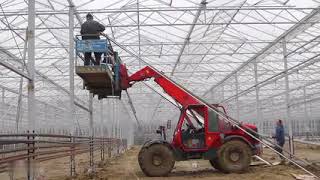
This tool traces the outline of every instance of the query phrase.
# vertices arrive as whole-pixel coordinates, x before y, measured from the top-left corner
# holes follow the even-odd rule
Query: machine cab
[[[191,105],[186,108],[182,110],[176,130],[175,130],[173,144],[176,147],[182,148],[185,151],[202,151],[204,152],[211,148],[215,147],[219,147],[221,144],[221,133],[225,127],[224,121],[218,117],[218,116],[214,111],[203,105]]]

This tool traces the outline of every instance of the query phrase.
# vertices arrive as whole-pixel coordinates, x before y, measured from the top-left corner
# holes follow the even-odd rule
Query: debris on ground
[[[292,173],[292,176],[297,180],[315,180],[317,179],[313,176],[304,174],[303,175],[299,174],[296,174]]]

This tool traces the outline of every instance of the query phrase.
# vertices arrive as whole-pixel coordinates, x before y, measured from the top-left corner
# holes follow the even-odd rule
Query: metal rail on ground
[[[10,170],[11,165],[16,161],[20,160],[24,160],[27,162],[32,159],[39,162],[71,156],[74,154],[79,155],[77,154],[87,153],[91,151],[94,152],[104,149],[105,147],[109,150],[106,152],[110,158],[111,151],[115,149],[116,154],[120,152],[118,148],[127,149],[127,139],[111,138],[96,137],[86,136],[73,136],[69,135],[53,134],[19,133],[14,134],[0,134],[0,143],[2,146],[6,146],[4,149],[0,150],[0,154],[2,157],[0,160],[0,173],[11,171]],[[104,159],[104,154],[100,154],[101,161],[105,160]],[[27,163],[27,169],[32,164]],[[69,141],[72,137],[75,141]],[[106,151],[102,151],[103,153]]]

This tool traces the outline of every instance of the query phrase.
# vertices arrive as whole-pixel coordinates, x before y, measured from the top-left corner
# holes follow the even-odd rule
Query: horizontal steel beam
[[[303,18],[303,19],[300,20],[300,22],[293,26],[289,29],[276,38],[274,41],[266,46],[252,57],[250,58],[231,73],[226,76],[226,77],[216,84],[208,89],[203,95],[204,96],[214,89],[222,84],[230,78],[249,64],[254,61],[260,57],[264,55],[273,48],[278,44],[282,42],[283,38],[287,37],[286,38],[286,40],[289,40],[293,38],[294,37],[288,38],[292,33],[293,35],[293,36],[297,33],[296,31],[300,32],[312,25],[313,24],[309,24],[309,26],[305,27],[301,26],[307,24],[301,24],[301,23],[313,21],[314,21],[315,16],[319,21],[319,12],[320,10],[318,6],[318,9],[314,10]]]
[[[260,88],[265,86],[278,80],[283,78],[287,75],[290,75],[298,71],[315,63],[320,61],[320,54],[317,55],[307,60],[289,68],[288,69],[287,71],[282,71],[264,80],[259,82],[256,84],[242,91],[235,95],[231,96],[226,99],[223,100],[223,102],[226,102],[231,100],[240,95],[249,93],[250,92],[254,91],[256,87],[258,87]]]
[[[48,77],[42,73],[38,71],[36,71],[37,74],[44,79],[50,83],[54,85],[69,95],[70,93],[70,91],[65,88]],[[80,99],[76,97],[75,97],[76,99],[74,100],[81,102],[79,103],[75,103],[76,105],[79,104],[85,104],[85,102]],[[84,109],[84,110],[88,110],[88,108],[86,108],[80,107]]]
[[[54,81],[39,71],[36,70],[36,74],[43,78],[45,80],[59,88],[63,91],[68,94],[70,94],[70,91],[69,91],[65,88]],[[6,64],[3,66],[5,67],[30,80],[32,79],[26,74],[20,70],[13,66],[9,64],[4,61],[0,61],[0,65]],[[16,62],[17,63],[21,63],[19,64],[23,65],[21,61],[19,61],[16,57],[6,50],[2,49],[1,50],[1,51],[10,57],[12,57],[12,60]],[[76,103],[74,104],[81,108],[89,112],[88,110],[89,109],[85,107],[81,104],[86,104],[83,101],[78,98],[76,98],[76,101],[78,101],[81,103]],[[17,94],[19,94],[18,92]]]
[[[219,45],[232,44],[267,44],[272,42],[273,41],[265,40],[260,40],[236,41],[198,41],[194,40],[188,42],[188,45],[210,45],[215,44]],[[171,41],[173,42],[165,41],[161,42],[141,42],[140,46],[154,46],[179,45],[183,45],[184,42],[180,41]],[[64,49],[65,47],[57,45],[52,45],[48,46],[44,45],[40,45],[35,48],[37,49],[44,49],[51,48],[49,49],[56,48],[62,48]],[[287,41],[287,44],[296,43],[306,43],[311,42],[309,41],[300,39],[300,40]],[[139,46],[139,44],[137,43],[130,43],[124,42],[123,41],[122,46]],[[9,49],[21,49],[14,46],[2,46],[2,48]],[[313,42],[320,42],[320,40],[314,40],[316,41],[311,41]]]
[[[249,11],[262,10],[269,11],[273,10],[277,11],[282,10],[302,11],[313,10],[319,9],[319,7],[305,7],[283,6],[241,6],[243,7],[235,6],[207,6],[205,11],[233,11],[238,10]],[[139,10],[136,9],[138,8],[133,8],[111,9],[91,9],[90,12],[94,12],[96,14],[101,14],[99,13],[105,14],[124,13],[137,12],[141,13],[148,12],[176,12],[183,11],[181,12],[190,11],[198,11],[199,8],[191,7],[175,7],[173,8],[139,8]],[[68,15],[68,10],[42,11],[40,10],[36,12],[36,16],[43,15],[53,15],[51,14],[57,15],[61,14]],[[27,11],[23,10],[13,10],[11,11],[7,10],[6,12],[5,10],[5,16],[15,16],[28,15]],[[88,10],[76,10],[78,11],[74,14],[84,15],[88,13]],[[4,15],[0,13],[0,17]]]
[[[174,73],[174,72],[180,61],[181,57],[182,56],[186,46],[190,40],[190,38],[192,34],[195,27],[198,23],[197,23],[200,16],[202,10],[205,9],[207,3],[206,0],[202,0],[196,13],[194,17],[193,22],[189,25],[191,25],[189,29],[188,33],[185,38],[184,41],[184,42],[180,50],[178,57],[173,67],[171,74],[171,77]]]
[[[2,60],[0,61],[0,65],[1,65],[10,70],[29,80],[31,80],[31,78],[28,74],[24,72],[19,69],[18,69],[10,64]]]
[[[26,73],[14,66],[6,62],[4,59],[7,59],[2,57],[1,56],[0,65],[1,65],[14,72],[17,74],[21,75],[23,77],[29,79],[27,80],[32,80],[30,76]],[[2,47],[0,47],[0,53],[6,54],[4,55],[8,57],[9,57],[18,62],[23,66],[23,63],[19,62],[17,59],[17,57],[7,50]]]
[[[83,105],[75,101],[74,104],[80,108],[88,112],[91,112],[88,107],[86,107]]]
[[[311,25],[320,23],[319,21],[303,22],[296,21],[280,22],[266,22],[254,21],[252,22],[217,22],[211,23],[205,22],[195,23],[171,23],[173,24],[167,23],[162,23],[138,24],[137,23],[133,24],[129,24],[109,25],[105,25],[106,28],[119,28],[136,27],[140,26],[141,27],[153,27],[174,26],[190,26],[194,25],[201,26],[215,25],[213,26],[232,25],[299,25],[306,24]],[[37,27],[34,29],[39,30],[46,30],[50,29],[61,30],[66,30],[69,28],[66,26],[54,26],[50,27]],[[25,30],[26,29],[21,27],[22,28],[0,28],[1,31],[23,30]],[[73,28],[77,29],[80,29],[80,26],[76,26]]]

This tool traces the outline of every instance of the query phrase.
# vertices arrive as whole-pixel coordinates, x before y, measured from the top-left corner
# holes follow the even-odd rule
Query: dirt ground
[[[109,180],[113,179],[117,180],[152,179],[162,179],[166,180],[169,179],[180,180],[186,179],[217,180],[260,180],[264,179],[269,180],[290,180],[294,179],[291,173],[298,174],[305,174],[304,172],[291,165],[285,165],[267,166],[263,165],[255,166],[251,166],[247,173],[239,174],[225,174],[215,170],[206,160],[196,160],[181,162],[176,162],[175,167],[171,174],[167,177],[160,178],[156,178],[146,177],[142,172],[139,167],[137,159],[137,155],[139,151],[139,147],[135,146],[118,158],[113,159],[104,166],[97,169],[98,171],[97,175],[92,179],[102,179]],[[299,151],[305,150],[312,155],[313,161],[316,161],[320,162],[320,149],[310,149],[309,147],[301,146]],[[265,150],[265,156],[264,158],[270,161],[278,161],[279,159],[276,155],[272,155],[269,150]],[[83,175],[76,178],[80,180],[89,179],[89,176]]]
[[[35,170],[36,178],[38,180],[46,180],[50,179],[55,180],[64,180],[69,179],[68,177],[70,173],[70,157],[69,156],[65,157],[41,162],[36,162]],[[86,173],[89,166],[89,153],[84,153],[76,155],[76,172],[80,174],[84,174]],[[23,180],[27,179],[26,163],[28,162],[22,160],[21,161],[17,161],[14,163],[13,174],[14,180]],[[6,172],[4,173],[0,173],[0,180],[10,180],[10,172]],[[99,162],[101,161],[100,151],[95,151],[94,156],[94,161],[98,163]],[[107,154],[105,154],[105,158],[107,158]]]
[[[142,172],[138,164],[137,157],[140,147],[138,146],[134,146],[123,154],[119,156],[101,162],[99,151],[96,151],[95,156],[97,174],[91,177],[87,175],[89,163],[89,153],[80,154],[76,156],[77,168],[76,170],[79,175],[76,179],[80,180],[93,179],[111,180],[158,179],[168,180],[166,179],[180,180],[184,179],[221,180],[258,180],[262,179],[271,180],[294,180],[292,173],[299,174],[305,174],[303,171],[291,165],[286,165],[266,166],[262,165],[256,166],[251,166],[248,172],[243,174],[224,174],[216,170],[205,160],[193,160],[182,162],[176,162],[175,167],[168,177],[158,178],[154,178],[146,177]],[[70,180],[68,176],[70,172],[69,157],[66,157],[37,163],[37,173],[43,175],[36,180]],[[320,166],[320,147],[311,146],[307,145],[297,144],[296,151],[297,156],[319,165]],[[26,179],[25,162],[18,162],[17,169],[14,178],[19,180]],[[264,159],[273,162],[279,161],[279,157],[272,153],[268,149],[264,149]],[[10,180],[8,173],[0,173],[0,180]],[[317,171],[320,176],[320,168],[312,172]]]

